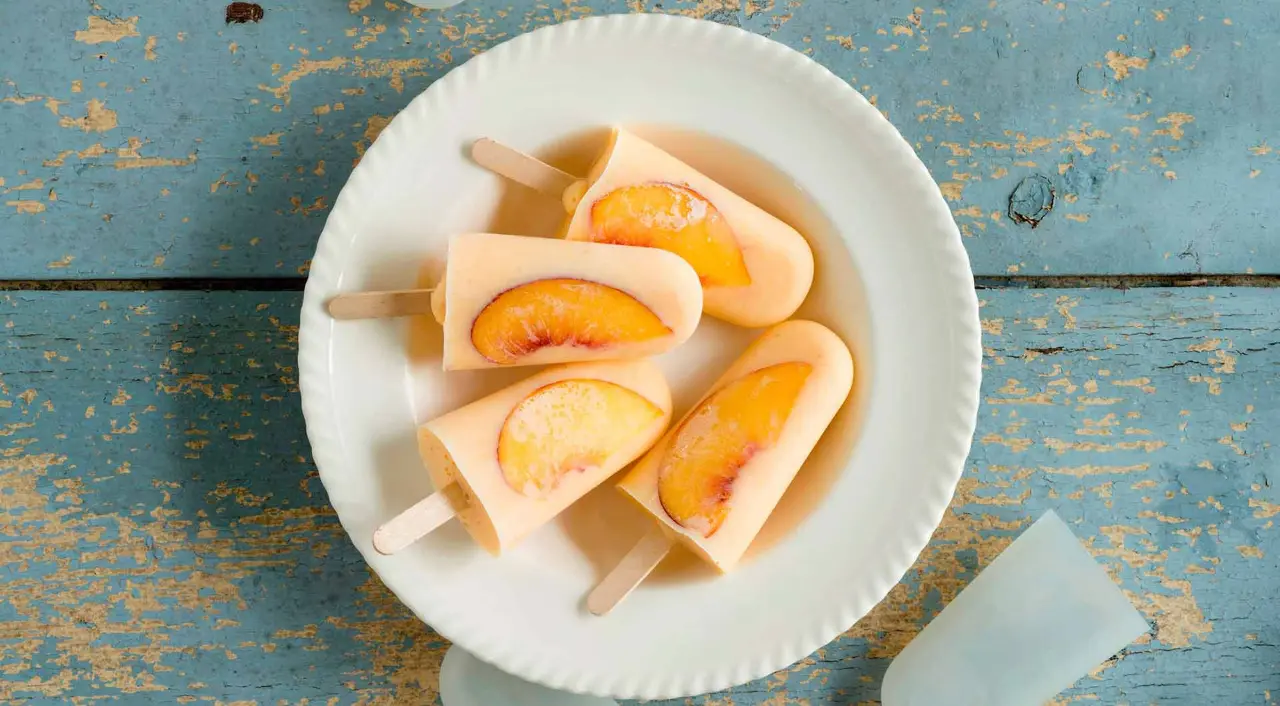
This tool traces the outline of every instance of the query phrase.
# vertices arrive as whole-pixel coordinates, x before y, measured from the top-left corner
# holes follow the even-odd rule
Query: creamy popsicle
[[[792,227],[655,146],[622,129],[615,129],[608,146],[585,179],[566,188],[562,197],[569,216],[562,235],[570,240],[645,246],[671,251],[686,259],[697,271],[704,288],[704,310],[710,315],[746,327],[766,327],[789,318],[806,298],[814,276],[814,256],[805,238]]]
[[[666,428],[671,416],[670,392],[664,376],[650,360],[606,361],[552,366],[526,379],[422,425],[418,431],[419,451],[437,492],[376,531],[373,545],[382,553],[394,553],[456,514],[476,542],[495,555],[509,548],[645,452]]]
[[[647,575],[677,540],[722,572],[733,568],[756,536],[851,391],[855,368],[848,348],[834,332],[812,321],[793,320],[771,327],[742,354],[682,420],[671,429],[617,485],[658,524],[588,598],[588,607],[599,615],[608,610]]]
[[[445,276],[432,295],[432,311],[443,327],[443,369],[456,370],[644,357],[662,353],[684,342],[698,325],[702,307],[702,292],[696,272],[678,256],[657,249],[472,232],[454,236],[450,241]]]

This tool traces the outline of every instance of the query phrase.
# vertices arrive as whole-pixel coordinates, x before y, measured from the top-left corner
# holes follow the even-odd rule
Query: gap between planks
[[[980,290],[1003,289],[1120,289],[1190,287],[1235,287],[1280,288],[1280,274],[1197,274],[1163,275],[1144,274],[1140,275],[1103,275],[975,276],[975,287]],[[304,290],[307,281],[306,277],[272,277],[268,278],[127,278],[105,279],[0,279],[0,291],[103,291],[126,292],[184,291],[232,291],[283,292]]]

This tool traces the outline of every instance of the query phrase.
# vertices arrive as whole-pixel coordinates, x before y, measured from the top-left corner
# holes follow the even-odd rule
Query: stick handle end
[[[586,606],[589,612],[597,616],[604,616],[612,610],[636,588],[640,585],[666,556],[673,546],[673,540],[661,527],[655,526],[634,546],[622,560],[587,597]]]
[[[391,555],[405,548],[457,515],[467,504],[457,483],[450,483],[412,506],[375,530],[372,541],[375,550],[384,555]]]

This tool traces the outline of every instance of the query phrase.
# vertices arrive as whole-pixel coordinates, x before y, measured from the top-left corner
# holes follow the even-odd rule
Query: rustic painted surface
[[[811,55],[871,97],[915,146],[950,200],[978,275],[1280,272],[1280,246],[1271,234],[1280,184],[1280,108],[1275,97],[1280,24],[1274,3],[963,0],[648,1],[590,0],[532,4],[471,0],[448,12],[422,11],[391,0],[281,0],[227,24],[224,4],[54,0],[0,4],[0,237],[0,278],[302,276],[325,216],[348,172],[397,110],[452,66],[523,31],[577,16],[641,9],[689,14],[763,33]],[[0,292],[0,703],[432,703],[445,642],[414,619],[369,573],[336,522],[309,458],[295,386],[297,293],[36,293]],[[708,706],[874,703],[889,659],[1033,518],[1052,507],[1068,520],[1152,622],[1151,634],[1061,697],[1062,703],[1273,705],[1280,699],[1280,495],[1275,431],[1280,428],[1280,289],[982,291],[986,354],[984,405],[969,469],[935,541],[885,602],[846,635],[789,670],[727,692],[687,701]]]
[[[0,702],[33,703],[433,703],[444,642],[416,621],[367,571],[329,508],[307,453],[294,371],[298,294],[289,293],[8,293],[0,294],[0,630]],[[1280,612],[1274,608],[1280,568],[1280,457],[1274,444],[1280,414],[1280,292],[1271,289],[982,291],[986,354],[982,413],[972,457],[951,511],[920,561],[880,607],[840,639],[790,669],[750,685],[684,703],[712,706],[874,703],[888,660],[1034,517],[1053,507],[1069,522],[1152,622],[1152,633],[1063,696],[1062,703],[1270,706],[1280,696]]]
[[[0,135],[0,232],[6,236],[0,278],[303,274],[326,213],[352,166],[393,114],[448,69],[522,31],[578,16],[643,9],[686,13],[764,33],[813,56],[872,98],[916,146],[953,206],[978,273],[1280,272],[1273,196],[1280,191],[1280,110],[1274,61],[1280,37],[1275,3],[1101,1],[957,0],[670,1],[572,0],[532,4],[471,0],[450,11],[426,11],[388,0],[281,0],[263,3],[261,20],[227,25],[223,3],[164,3],[153,0],[50,0],[0,3]],[[1014,215],[1042,222],[1015,224]]]

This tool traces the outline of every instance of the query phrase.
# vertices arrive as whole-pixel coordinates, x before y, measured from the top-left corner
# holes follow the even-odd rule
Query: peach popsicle
[[[835,333],[813,321],[793,320],[774,326],[748,347],[683,419],[669,431],[619,483],[617,487],[656,521],[657,525],[588,598],[588,607],[596,614],[607,612],[652,570],[677,540],[722,572],[732,569],[747,549],[851,391],[855,368],[848,348]]]
[[[450,242],[445,276],[432,295],[432,311],[443,327],[443,369],[456,370],[644,357],[662,353],[684,342],[696,328],[701,314],[702,292],[696,273],[683,259],[661,250],[507,235],[475,233],[454,236]]]
[[[394,553],[456,515],[476,542],[495,555],[510,547],[645,452],[664,431],[671,417],[670,391],[663,375],[650,360],[604,361],[552,366],[526,379],[422,425],[418,432],[419,452],[438,491],[376,530],[372,544],[382,554]]]
[[[788,319],[806,298],[814,277],[814,258],[806,239],[795,229],[671,155],[627,131],[615,127],[609,143],[584,180],[578,180],[537,160],[485,139],[473,146],[473,156],[481,165],[541,191],[560,196],[569,215],[562,234],[566,239],[659,248],[679,254],[695,268],[704,287],[704,310],[711,315],[738,325],[759,328]]]

